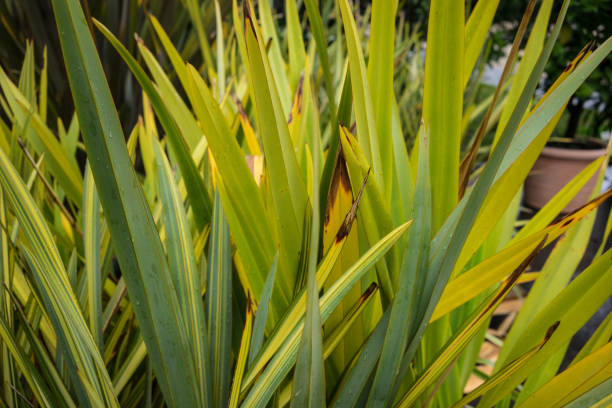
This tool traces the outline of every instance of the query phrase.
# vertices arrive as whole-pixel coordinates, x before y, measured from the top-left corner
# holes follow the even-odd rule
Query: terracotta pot
[[[606,148],[584,150],[553,147],[546,146],[543,150],[525,182],[525,204],[530,207],[538,209],[542,207],[574,177],[591,162],[604,155]],[[595,186],[597,175],[594,175],[568,205],[561,212],[569,213],[587,202]]]

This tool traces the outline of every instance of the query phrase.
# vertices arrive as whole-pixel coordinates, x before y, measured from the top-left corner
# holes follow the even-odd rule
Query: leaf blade
[[[90,155],[97,158],[91,162],[92,172],[109,227],[118,259],[124,275],[130,296],[134,302],[135,310],[160,386],[168,404],[181,406],[197,404],[200,399],[192,375],[184,382],[184,372],[194,373],[194,367],[188,355],[183,323],[178,314],[178,301],[169,276],[168,267],[148,205],[130,162],[116,110],[85,18],[78,2],[71,0],[52,0],[69,79],[86,148]]]

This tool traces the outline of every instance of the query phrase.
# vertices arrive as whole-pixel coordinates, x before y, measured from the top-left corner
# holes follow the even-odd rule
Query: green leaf
[[[432,218],[432,230],[437,231],[458,202],[459,161],[463,102],[464,13],[464,2],[454,1],[449,3],[442,0],[433,0],[430,6],[425,67],[425,78],[423,98],[423,126],[430,138],[430,142],[432,201],[436,203]]]
[[[180,96],[158,62],[155,57],[143,43],[139,40],[138,48],[146,65],[154,79],[157,86],[157,91],[169,113],[172,117],[185,141],[189,151],[193,152],[198,144],[204,137],[194,118],[189,109]]]
[[[147,347],[142,339],[136,343],[117,372],[113,381],[114,388],[116,393],[120,393],[126,386],[147,356]]]
[[[286,73],[286,65],[281,53],[281,44],[277,35],[275,24],[270,5],[271,1],[259,1],[258,8],[261,25],[261,35],[260,40],[265,38],[268,43],[266,43],[266,53],[261,55],[266,55],[270,62],[269,67],[270,76],[268,76],[268,80],[273,83],[278,95],[277,100],[282,108],[282,112],[286,115],[289,113],[291,106],[291,90]],[[248,3],[244,2],[245,6]],[[247,41],[247,48],[249,47]]]
[[[348,53],[348,60],[350,72],[356,124],[359,143],[364,151],[366,159],[371,163],[374,175],[382,191],[387,191],[385,184],[382,159],[379,143],[372,99],[367,76],[363,53],[354,18],[347,0],[338,0],[347,43]]]
[[[409,231],[400,274],[398,290],[393,300],[389,321],[376,373],[368,399],[368,406],[377,407],[383,407],[392,402],[393,397],[390,390],[396,378],[402,358],[397,356],[398,350],[406,349],[411,329],[411,320],[405,317],[415,314],[427,300],[422,298],[427,277],[428,250],[431,233],[431,194],[429,153],[430,143],[427,132],[421,131],[417,179],[414,196],[412,217],[415,221]]]
[[[565,406],[567,408],[580,408],[584,407],[595,408],[602,408],[609,407],[612,402],[612,396],[609,391],[612,386],[612,378],[611,378],[596,386]]]
[[[510,349],[523,334],[530,322],[553,298],[559,294],[571,279],[587,247],[595,219],[595,212],[588,214],[586,219],[569,229],[564,235],[560,237],[542,269],[523,304],[520,311],[504,341],[504,347]]]
[[[344,221],[347,213],[353,205],[353,192],[344,154],[343,149],[339,149],[336,156],[334,170],[326,202],[323,229],[323,238],[322,243],[324,252],[335,243],[338,230]],[[345,340],[341,342],[331,357],[331,363],[334,370],[340,372],[358,349],[364,337],[364,320],[360,318]],[[331,286],[343,272],[359,258],[359,222],[356,221],[357,227],[352,228],[343,247],[342,252],[323,288],[324,290]],[[329,318],[324,328],[326,332],[333,330],[339,325],[348,311],[361,296],[362,292],[362,285],[356,285],[337,309]],[[364,208],[360,203],[361,215],[365,218]]]
[[[192,22],[196,29],[197,36],[201,52],[206,65],[211,69],[214,67],[210,45],[208,41],[208,35],[204,26],[204,21],[201,14],[200,3],[198,0],[186,0],[186,5]]]
[[[295,328],[295,321],[305,314],[307,305],[306,300],[307,296],[306,292],[303,288],[295,298],[289,310],[284,314],[283,319],[275,328],[274,331],[266,343],[263,350],[259,354],[252,365],[250,365],[246,380],[246,385],[250,385],[257,375],[277,352],[282,345],[288,335],[294,332]],[[357,200],[345,218],[345,221],[336,234],[336,239],[333,245],[328,250],[320,264],[316,275],[319,291],[331,273],[342,251],[347,239],[353,221],[355,217],[356,210],[359,200]]]
[[[465,53],[463,59],[463,87],[466,87],[471,75],[473,69],[479,56],[490,29],[500,0],[491,0],[489,1],[477,2],[466,23],[464,35],[464,49]]]
[[[102,277],[100,253],[101,237],[100,204],[90,167],[87,164],[85,172],[85,177],[82,210],[83,208],[83,231],[85,262],[85,269],[87,276],[87,309],[89,316],[89,324],[92,335],[99,349],[103,350],[102,333],[102,303],[101,299],[102,295]]]
[[[215,192],[213,217],[209,239],[209,246],[206,306],[211,362],[211,374],[213,386],[213,399],[215,407],[223,405],[229,400],[231,369],[230,364],[231,348],[232,304],[231,289],[232,281],[230,237],[230,232],[224,213],[219,193]]]
[[[252,88],[253,100],[257,114],[258,128],[262,141],[275,213],[278,220],[278,233],[281,244],[279,261],[281,266],[280,273],[293,287],[303,228],[300,222],[307,210],[307,191],[299,169],[284,114],[281,107],[277,90],[270,69],[270,64],[266,56],[263,38],[245,1],[245,14],[244,18],[247,54],[248,56],[249,82]]]
[[[567,406],[567,404],[601,384],[605,383],[609,380],[612,369],[612,342],[610,342],[590,354],[555,377],[526,399],[524,403],[519,406],[521,408],[532,408],[546,406]],[[591,403],[598,401],[594,400]]]
[[[19,77],[19,84],[18,82],[19,89],[24,95],[26,99],[36,112],[37,108],[36,94],[35,90],[36,86],[35,71],[34,48],[32,41],[27,41],[24,60],[21,69]]]
[[[250,348],[248,354],[248,365],[249,369],[259,352],[263,343],[266,324],[270,301],[274,285],[278,261],[278,252],[271,266],[262,291],[261,297],[258,302],[253,325],[253,333],[250,342]]]
[[[578,67],[588,53],[584,49],[574,59],[538,103],[524,122],[526,124],[535,113],[546,104],[553,103],[557,109],[552,108],[548,113],[549,117],[541,119],[534,128],[530,129],[531,134],[522,133],[522,127],[516,135],[516,139],[520,140],[526,136],[530,141],[525,140],[524,147],[511,148],[504,159],[502,165],[496,176],[496,181],[491,188],[468,237],[453,271],[453,277],[461,272],[466,263],[490,232],[493,226],[489,220],[498,218],[507,207],[510,198],[517,194],[532,167],[561,116],[563,110],[571,95],[569,92],[557,97],[562,99],[549,99],[559,85],[565,87],[565,79]],[[564,207],[557,207],[556,200],[539,212],[513,239],[515,241],[540,228],[544,227],[556,216],[554,208],[560,210]],[[558,200],[562,202],[569,196],[560,194]]]
[[[505,396],[528,376],[536,371],[561,347],[567,344],[578,329],[582,327],[592,315],[612,293],[612,288],[606,284],[612,277],[612,263],[610,262],[612,251],[609,250],[594,260],[592,264],[577,277],[539,313],[533,318],[521,337],[511,349],[502,349],[499,361],[508,361],[514,359],[536,344],[550,326],[557,320],[561,322],[555,333],[543,347],[539,353],[503,383],[484,395],[480,402],[481,406],[491,406]]]
[[[543,103],[539,104],[529,117],[521,124],[513,138],[508,154],[504,156],[502,164],[497,176],[500,176],[516,159],[526,149],[529,144],[540,132],[543,128],[547,126],[550,120],[568,100],[584,81],[608,55],[612,50],[612,37],[609,37],[591,54],[586,57],[566,78],[563,82],[552,91]],[[522,114],[513,119],[518,121],[522,116]],[[526,96],[533,94],[530,92],[525,92]],[[543,52],[548,52],[545,47]],[[549,38],[547,45],[551,42]]]
[[[318,287],[316,279],[316,273],[319,248],[320,223],[319,210],[319,167],[318,146],[314,149],[312,193],[313,201],[312,206],[313,210],[310,235],[308,239],[309,243],[306,309],[305,320],[298,353],[291,398],[291,407],[325,408],[325,377],[321,320]]]
[[[45,154],[45,162],[47,167],[57,180],[62,188],[73,203],[80,205],[83,191],[83,185],[79,169],[74,158],[67,155],[57,139],[43,121],[39,114],[35,111],[34,107],[9,79],[5,72],[0,67],[0,84],[10,107],[12,111],[14,123],[21,128],[24,138],[32,144],[37,153]]]
[[[488,108],[471,143],[471,147],[462,160],[460,167],[460,175],[459,192],[460,196],[464,195],[483,139],[489,128],[494,123],[490,120],[496,109],[497,102],[509,82],[508,77],[511,73],[515,63],[523,37],[526,33],[536,0],[530,0],[522,17],[513,41],[496,88],[494,93],[486,103]],[[482,17],[480,14],[485,12],[482,5],[489,5],[493,4],[496,9],[498,1],[479,3],[481,4],[477,5],[475,12],[471,15],[466,28],[466,48],[475,42],[468,43],[467,35],[482,35],[482,31],[477,34],[467,32],[470,27],[470,20]],[[469,79],[470,73],[464,73],[464,87]],[[481,101],[482,107],[486,106]],[[493,15],[487,15],[492,19]],[[466,58],[471,57],[466,54]],[[485,70],[481,70],[481,75],[484,71]],[[480,27],[475,30],[480,30]],[[466,64],[469,62],[465,60]]]
[[[285,3],[288,50],[289,62],[288,66],[289,74],[289,81],[291,88],[294,92],[297,88],[303,68],[306,64],[306,55],[304,42],[302,36],[302,28],[300,22],[296,0],[286,0]]]
[[[4,400],[9,407],[17,397],[16,390],[12,389],[9,384],[15,384],[17,375],[13,361],[9,357],[10,351],[6,344],[0,346],[2,377],[5,381],[2,390]],[[9,234],[6,228],[0,229],[0,265],[2,271],[1,275],[2,285],[12,289],[14,280],[19,281],[19,279],[14,279],[11,273],[11,263],[9,257],[9,245],[10,241]],[[10,328],[14,320],[10,299],[6,290],[0,290],[0,318],[6,322]],[[7,210],[2,189],[0,189],[0,225],[4,226],[7,225]],[[0,133],[4,133],[1,128]]]
[[[304,0],[304,4],[319,58],[323,74],[325,88],[328,99],[330,118],[330,124],[337,124],[334,84],[330,68],[328,49],[327,37],[317,0]],[[332,126],[332,134],[331,141],[337,140],[338,133],[334,126]],[[323,182],[322,186],[324,191],[327,191],[326,186]],[[324,202],[325,197],[321,196]],[[331,144],[333,149],[334,143]]]
[[[94,405],[90,397],[85,391],[81,378],[85,379],[96,392],[97,396],[109,406],[118,406],[116,398],[112,392],[111,382],[98,349],[89,331],[76,297],[71,289],[70,282],[54,240],[43,217],[26,187],[4,152],[0,150],[0,181],[7,201],[13,210],[27,241],[23,242],[21,247],[32,270],[37,287],[70,366],[73,380],[80,401],[84,406]],[[76,375],[77,371],[81,373],[81,377]]]
[[[378,241],[385,234],[392,230],[393,224],[379,184],[375,179],[365,185],[364,195],[360,210],[363,215],[361,224],[365,230],[368,242],[372,244]],[[354,195],[358,192],[357,188],[359,182],[369,172],[369,167],[360,145],[345,127],[341,125],[340,134],[342,147],[348,170]],[[393,284],[397,281],[399,269],[399,255],[393,247],[387,257],[376,265],[376,271],[381,287],[381,294],[385,303],[390,302],[394,295]]]
[[[185,89],[187,86],[187,74],[186,65],[181,56],[173,44],[165,31],[157,19],[153,14],[149,14],[149,19],[153,28],[166,52],[175,71],[180,81]]]
[[[242,380],[245,370],[247,362],[247,355],[248,357],[253,325],[253,315],[250,297],[247,300],[247,308],[244,327],[241,341],[234,374],[233,379],[229,404],[229,408],[237,408],[238,406],[240,391],[242,384]]]
[[[608,313],[608,315],[591,336],[585,345],[581,349],[572,361],[571,365],[572,365],[581,360],[587,355],[601,347],[607,343],[612,336],[612,313]]]
[[[191,235],[184,208],[169,164],[156,139],[153,143],[156,159],[159,184],[160,199],[163,205],[164,222],[166,237],[166,248],[168,255],[171,276],[173,280],[179,303],[182,307],[182,316],[186,325],[185,329],[191,345],[198,383],[201,395],[207,398],[206,402],[210,407],[212,403],[211,383],[212,373],[209,373],[209,349],[206,337],[206,322],[200,289],[200,275],[196,265]]]
[[[513,114],[502,136],[469,195],[466,195],[465,207],[459,204],[449,218],[448,223],[440,228],[445,232],[438,242],[440,246],[432,244],[434,257],[430,262],[430,272],[434,277],[431,288],[427,288],[423,296],[428,300],[422,319],[417,325],[417,329],[408,346],[398,378],[403,378],[408,371],[411,362],[432,314],[460,254],[463,244],[475,222],[477,215],[498,172],[502,166],[502,160],[508,157],[507,152],[513,140],[514,132],[518,128],[520,119],[537,85],[539,79],[557,38],[569,4],[566,0],[563,5],[553,31],[529,79],[528,84],[523,91],[517,108]],[[437,182],[432,172],[432,185]],[[452,226],[458,216],[456,227]],[[436,142],[432,136],[432,146]],[[395,389],[400,385],[396,382]],[[432,194],[432,201],[436,196]]]
[[[13,336],[10,329],[5,322],[4,318],[0,318],[0,337],[5,345],[8,349],[15,363],[20,370],[33,393],[36,400],[42,407],[53,407],[56,402],[53,395],[46,384],[35,366],[23,352],[21,347]]]
[[[248,275],[248,290],[256,297],[261,296],[265,279],[276,250],[272,232],[269,225],[262,197],[238,143],[234,138],[228,138],[231,132],[224,116],[206,84],[194,67],[188,65],[188,78],[190,85],[187,90],[195,112],[206,135],[211,153],[218,168],[220,177],[217,183],[230,229],[242,261],[253,272]],[[272,314],[276,320],[288,304],[293,288],[283,275],[277,283],[279,290],[273,301]]]
[[[541,249],[546,241],[546,237],[540,241],[538,245],[505,281],[500,289],[483,301],[472,314],[460,327],[452,337],[441,350],[436,358],[414,383],[411,388],[404,396],[400,402],[399,407],[404,408],[412,406],[416,403],[418,398],[426,391],[437,382],[440,377],[448,373],[448,369],[455,363],[460,354],[469,343],[474,336],[479,332],[483,325],[488,323],[493,312],[513,287],[521,273],[525,270],[534,259]]]
[[[509,119],[518,103],[520,97],[523,90],[527,86],[528,80],[537,63],[540,54],[543,48],[546,34],[548,29],[553,0],[544,0],[541,4],[526,45],[517,71],[512,78],[512,83],[506,99],[494,138],[494,145],[496,144],[509,121]]]
[[[321,206],[326,205],[328,199],[327,197],[330,187],[338,151],[341,144],[340,139],[340,126],[331,126],[332,129],[329,144],[320,182],[321,192]],[[350,76],[350,70],[346,70],[338,112],[337,121],[331,123],[339,123],[346,127],[350,124],[352,112],[352,94]],[[321,213],[324,214],[324,207],[321,207]],[[307,4],[313,0],[306,0]],[[333,113],[335,119],[337,114]]]
[[[398,6],[398,0],[385,1],[379,0],[372,2],[372,14],[370,26],[370,36],[368,45],[369,57],[367,69],[368,82],[370,86],[373,109],[376,122],[376,130],[379,140],[380,156],[382,163],[382,176],[385,181],[391,180],[394,165],[393,142],[391,137],[393,116],[393,106],[395,102],[393,83],[394,65],[395,19]],[[386,201],[390,203],[392,183],[386,181],[384,193]]]
[[[39,89],[39,114],[41,117],[43,123],[45,123],[47,118],[47,100],[48,78],[48,68],[47,47],[45,46],[43,53],[43,65],[40,76]]]
[[[391,308],[387,309],[368,338],[357,358],[350,366],[342,381],[338,391],[334,398],[333,407],[352,407],[356,405],[357,401],[364,390],[367,382],[370,380],[372,371],[377,364],[388,326],[389,319]]]
[[[611,195],[611,190],[588,203],[575,212],[566,216],[546,229],[540,230],[521,240],[508,246],[504,249],[473,267],[448,283],[431,317],[432,322],[481,293],[504,277],[508,275],[537,244],[543,237],[547,235],[547,245],[585,217]]]
[[[325,337],[325,341],[323,345],[324,351],[324,358],[327,359],[339,344],[343,341],[346,336],[350,336],[350,331],[353,324],[355,323],[371,300],[375,299],[375,295],[378,289],[378,285],[374,282],[372,282],[351,308],[347,310],[344,317],[340,323]]]
[[[18,311],[23,323],[25,333],[32,351],[36,357],[39,372],[51,386],[54,391],[53,395],[55,406],[72,407],[76,407],[71,395],[59,374],[56,368],[55,363],[51,358],[46,347],[28,322],[25,314],[21,308],[17,303],[16,299],[14,299]],[[33,377],[37,375],[35,372],[30,371]]]
[[[216,29],[216,60],[218,92],[219,92],[218,97],[220,101],[225,95],[226,76],[225,75],[225,53],[224,51],[225,47],[223,37],[223,25],[221,12],[218,0],[215,0],[214,4]]]
[[[392,210],[394,203],[399,206],[402,216],[398,218],[403,222],[407,221],[413,204],[414,182],[408,154],[401,127],[400,126],[399,109],[396,101],[393,104],[393,129],[392,133],[394,161],[395,165],[395,173],[394,175],[397,179],[398,187],[396,192],[394,186],[394,193],[397,193],[399,199],[392,198]]]
[[[100,199],[111,234],[115,250],[157,379],[169,406],[198,406],[202,399],[195,381],[195,371],[184,321],[181,317],[178,300],[159,237],[145,198],[129,158],[115,107],[85,18],[78,2],[74,0],[53,0],[53,6],[70,84],[87,152],[92,160],[90,164]]]
[[[513,241],[517,241],[530,234],[545,227],[553,221],[565,207],[582,189],[595,175],[599,171],[601,173],[605,171],[605,164],[607,157],[601,157],[588,165],[575,176],[556,194],[550,200],[544,207],[540,209],[532,219],[513,237]],[[578,252],[583,254],[583,251]]]
[[[243,401],[245,406],[264,406],[267,402],[282,380],[287,374],[295,362],[299,341],[300,334],[304,326],[304,309],[302,308],[296,319],[292,320],[293,330],[283,336],[285,340],[281,348],[275,354]],[[350,268],[336,282],[320,299],[319,306],[321,313],[321,321],[324,322],[343,299],[350,290],[363,276],[397,241],[410,225],[410,221],[398,227],[371,248]]]
[[[489,378],[483,383],[460,400],[454,404],[451,408],[460,408],[464,407],[469,403],[500,384],[513,374],[534,356],[548,340],[558,326],[557,323],[549,328],[545,337],[540,344],[537,345],[524,354],[508,364],[501,370]]]
[[[200,229],[210,222],[212,204],[208,192],[193,160],[184,137],[161,96],[136,60],[110,31],[98,21],[94,20],[96,26],[121,56],[127,64],[149,98],[158,118],[168,137],[169,143],[176,158],[189,195],[191,204],[194,209],[194,215]]]

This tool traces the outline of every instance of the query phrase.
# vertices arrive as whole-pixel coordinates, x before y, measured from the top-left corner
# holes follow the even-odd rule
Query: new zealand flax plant
[[[580,276],[570,280],[587,246],[597,208],[612,192],[598,194],[609,155],[592,163],[515,233],[522,184],[573,93],[612,49],[612,39],[584,47],[545,95],[535,101],[534,92],[571,2],[564,0],[553,17],[553,0],[530,1],[519,27],[496,93],[476,107],[469,96],[479,58],[499,1],[477,1],[466,16],[464,1],[432,0],[428,25],[421,121],[413,148],[408,151],[402,126],[404,84],[394,90],[394,67],[412,39],[395,32],[398,0],[376,0],[362,13],[345,0],[320,8],[315,0],[286,0],[280,20],[267,1],[234,3],[228,21],[217,2],[185,1],[193,16],[212,3],[216,15],[214,29],[200,33],[211,47],[197,67],[185,60],[153,13],[146,17],[156,48],[136,38],[136,56],[100,21],[87,21],[78,0],[51,0],[76,115],[70,126],[47,124],[47,66],[36,72],[32,43],[28,45],[18,82],[0,69],[0,259],[3,265],[0,298],[1,403],[5,406],[323,407],[510,406],[530,407],[606,405],[610,400],[612,314],[607,317],[565,371],[557,372],[571,338],[612,294],[612,253],[602,247]],[[128,135],[124,135],[88,23],[115,49],[143,91],[140,116]],[[486,333],[493,312],[518,282],[535,281],[508,335],[500,339]],[[476,389],[463,393],[485,341],[502,347],[491,371]],[[591,201],[569,215],[558,216],[567,203],[593,175],[599,179]],[[495,130],[494,145],[483,167],[475,165],[483,136]],[[542,270],[528,270],[532,259],[546,245],[553,248]],[[76,157],[84,152],[88,159],[83,171]]]

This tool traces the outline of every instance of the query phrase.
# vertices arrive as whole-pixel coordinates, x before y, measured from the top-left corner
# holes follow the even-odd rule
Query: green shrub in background
[[[591,138],[599,138],[603,132],[609,131],[611,126],[609,118],[612,114],[612,85],[609,80],[612,75],[612,57],[608,56],[600,65],[597,71],[586,80],[576,92],[554,133],[556,137],[573,138],[584,140]],[[546,68],[547,76],[543,84],[546,90],[553,83],[555,79],[565,68],[567,61],[573,57],[587,43],[592,40],[600,42],[612,35],[612,28],[608,22],[608,17],[612,12],[612,5],[604,0],[577,0],[569,10],[557,44],[554,48]],[[518,24],[527,1],[502,3],[498,15],[499,20]],[[494,37],[495,42],[501,46],[505,44],[512,36],[512,32],[500,31]]]
[[[8,406],[268,406],[462,406],[480,398],[477,406],[547,406],[607,404],[612,359],[611,320],[608,316],[566,371],[556,374],[569,340],[612,293],[612,254],[602,249],[579,277],[569,282],[585,248],[594,222],[594,211],[612,192],[598,196],[575,212],[553,222],[572,197],[595,174],[600,187],[609,154],[591,164],[515,234],[514,226],[523,182],[572,95],[612,50],[612,38],[578,53],[536,106],[530,102],[571,4],[566,0],[552,17],[552,1],[531,2],[525,13],[500,84],[491,98],[475,103],[470,93],[471,79],[499,1],[477,2],[467,17],[463,2],[431,1],[423,81],[422,118],[412,150],[407,150],[402,125],[403,91],[394,99],[394,71],[405,92],[410,92],[398,54],[416,40],[395,33],[397,2],[375,1],[366,13],[354,13],[348,0],[340,0],[322,17],[315,0],[305,0],[303,11],[294,0],[285,1],[284,19],[278,22],[268,2],[231,4],[231,18],[224,19],[221,4],[214,2],[214,40],[210,42],[197,0],[184,2],[195,27],[202,60],[196,66],[186,61],[155,16],[146,16],[156,50],[137,37],[131,51],[100,21],[86,19],[78,0],[51,0],[77,121],[54,134],[47,124],[48,64],[36,75],[32,45],[28,45],[17,85],[1,70],[3,120],[0,125],[0,246],[3,286],[0,297],[2,402]],[[141,116],[126,138],[87,22],[113,47],[142,89]],[[518,281],[536,281],[506,339],[485,337],[492,312]],[[478,388],[464,396],[463,390],[485,338],[503,345],[493,371]],[[495,131],[494,146],[484,167],[472,170],[486,131]],[[555,245],[543,269],[523,274],[536,254],[546,245]],[[89,161],[82,173],[75,156],[84,150]],[[133,170],[136,155],[143,161],[144,173]],[[172,70],[159,64],[163,50]],[[510,70],[525,44],[517,71]]]

